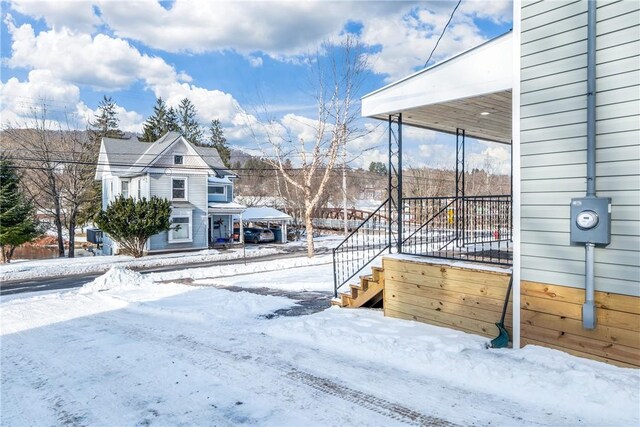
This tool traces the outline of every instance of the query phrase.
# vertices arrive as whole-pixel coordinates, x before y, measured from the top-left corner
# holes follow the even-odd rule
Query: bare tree
[[[54,122],[48,116],[47,104],[43,103],[42,107],[32,110],[32,119],[21,126],[11,125],[4,128],[3,145],[10,145],[8,157],[25,170],[25,186],[39,209],[53,219],[56,233],[59,256],[64,258],[65,254],[63,231],[66,227],[69,232],[69,257],[74,257],[74,236],[78,213],[91,196],[97,155],[97,147],[91,143],[85,132],[73,130],[66,114],[62,121]]]
[[[294,140],[289,133],[274,131],[279,126],[275,120],[268,120],[263,129],[272,156],[265,155],[265,159],[273,166],[278,169],[283,179],[291,186],[299,190],[303,198],[304,221],[307,237],[307,255],[312,258],[315,252],[313,238],[314,226],[312,221],[314,211],[324,197],[328,181],[335,166],[339,151],[357,132],[356,123],[359,118],[359,103],[358,94],[364,74],[366,63],[359,44],[351,37],[346,37],[339,46],[326,46],[325,51],[334,53],[324,56],[319,53],[316,57],[316,67],[312,78],[314,87],[317,116],[313,121],[299,123],[308,129],[307,135],[313,135],[306,140],[300,137]],[[291,156],[300,161],[295,173],[285,165]],[[261,142],[255,132],[256,139]]]
[[[62,145],[65,151],[65,162],[62,169],[61,178],[62,187],[60,195],[63,207],[65,225],[69,232],[69,244],[68,257],[72,259],[75,255],[75,231],[80,213],[86,205],[91,204],[94,198],[94,185],[95,163],[98,156],[98,148],[87,136],[86,132],[68,131],[62,133]]]

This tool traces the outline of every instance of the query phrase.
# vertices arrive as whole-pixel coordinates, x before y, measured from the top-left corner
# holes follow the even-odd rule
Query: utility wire
[[[423,68],[426,68],[434,53],[438,46],[438,45],[444,34],[454,15],[462,0],[459,0],[457,4],[453,10],[449,18],[449,19],[439,37],[426,62],[425,63]]]

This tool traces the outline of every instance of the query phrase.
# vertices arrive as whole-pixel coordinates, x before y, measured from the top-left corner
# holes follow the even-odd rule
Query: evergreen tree
[[[97,112],[94,116],[94,120],[89,122],[89,126],[88,133],[91,143],[96,150],[94,154],[96,159],[98,156],[98,150],[103,137],[114,138],[124,138],[124,133],[119,128],[119,120],[117,116],[115,101],[110,97],[104,95],[102,100],[99,104]],[[102,189],[100,183],[94,183],[88,193],[86,202],[82,204],[78,217],[79,224],[86,224],[101,208]],[[92,177],[95,171],[90,171]]]
[[[39,224],[35,216],[35,208],[33,204],[26,199],[19,186],[20,180],[11,161],[3,157],[0,160],[0,249],[1,251],[0,258],[3,263],[9,263],[13,255],[15,248],[22,244],[30,241],[42,234],[40,230]]]
[[[99,144],[102,137],[117,138],[124,138],[124,133],[119,128],[119,121],[116,110],[116,103],[112,98],[105,95],[99,104],[97,112],[94,116],[94,121],[89,123],[90,125],[89,134],[92,142]]]
[[[387,173],[387,168],[384,162],[371,162],[369,166],[369,172],[372,172],[381,175],[386,175]]]
[[[153,115],[147,119],[143,126],[143,132],[142,141],[149,142],[154,142],[167,132],[167,109],[166,104],[163,99],[160,97],[156,99],[156,104],[153,109]]]
[[[196,145],[203,145],[203,133],[197,120],[197,112],[196,108],[188,98],[184,98],[180,103],[178,110],[178,121],[181,133],[187,140]]]
[[[180,126],[179,124],[178,115],[176,111],[172,106],[167,111],[165,118],[165,122],[164,127],[165,132],[181,132]]]
[[[231,166],[230,161],[230,157],[231,153],[225,137],[219,120],[216,119],[211,121],[209,130],[211,134],[209,140],[212,147],[216,148],[222,160],[225,167],[230,168]]]
[[[170,221],[171,207],[169,200],[153,197],[149,200],[144,199],[138,200],[120,196],[108,206],[106,211],[99,212],[95,220],[96,225],[100,228],[122,247],[124,253],[138,258],[143,256],[145,244],[150,237],[158,233],[172,229]]]

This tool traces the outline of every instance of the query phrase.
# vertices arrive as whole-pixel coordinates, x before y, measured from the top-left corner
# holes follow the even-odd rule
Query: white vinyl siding
[[[584,288],[584,249],[582,245],[570,246],[569,241],[569,205],[571,197],[583,197],[586,189],[586,74],[587,1],[524,1],[522,11],[521,86],[521,198],[522,279],[532,281]],[[596,78],[596,151],[597,196],[612,198],[612,237],[610,246],[595,249],[596,290],[640,296],[640,59],[640,1],[599,1],[597,5]]]
[[[169,243],[169,236],[167,232],[160,233],[152,236],[149,242],[149,251],[155,251],[185,249],[204,249],[208,247],[207,224],[208,207],[206,203],[207,197],[207,175],[206,174],[194,174],[184,175],[188,180],[186,201],[172,202],[173,206],[172,213],[185,209],[183,205],[188,205],[190,210],[192,210],[191,233],[191,241],[180,243]],[[148,177],[148,185],[150,186],[149,197],[154,196],[166,199],[171,201],[172,191],[172,178],[177,178],[179,177],[166,174],[150,174]]]

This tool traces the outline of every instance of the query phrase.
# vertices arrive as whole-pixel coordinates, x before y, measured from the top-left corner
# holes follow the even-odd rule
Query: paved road
[[[59,290],[79,287],[90,282],[104,273],[88,273],[77,275],[68,275],[57,277],[39,278],[8,281],[3,281],[0,285],[0,296],[30,292]],[[245,259],[241,258],[230,260],[188,263],[187,264],[159,266],[155,267],[139,268],[131,267],[131,269],[144,274],[159,272],[175,271],[190,268],[199,268],[220,265],[224,265],[241,264],[247,262],[275,260],[285,258],[298,257],[302,257],[306,255],[306,247],[303,250],[292,253],[276,254],[254,257]],[[317,253],[328,252],[325,250],[316,250]]]

